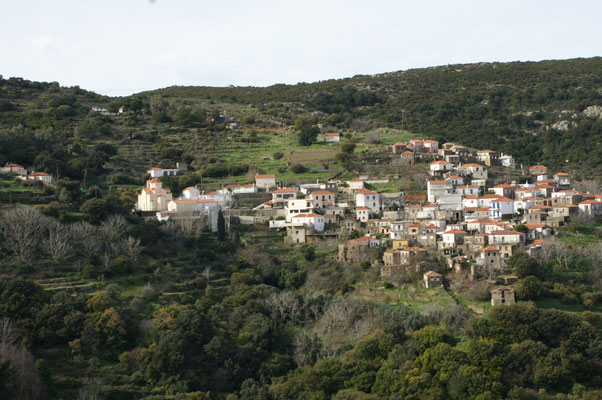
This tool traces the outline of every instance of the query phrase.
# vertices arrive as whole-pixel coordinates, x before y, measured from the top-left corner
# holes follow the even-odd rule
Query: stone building
[[[491,306],[504,305],[510,305],[515,304],[515,293],[513,288],[509,287],[500,287],[491,291]]]

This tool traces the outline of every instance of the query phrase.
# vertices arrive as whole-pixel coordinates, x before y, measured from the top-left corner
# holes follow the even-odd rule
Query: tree
[[[342,153],[346,153],[349,154],[353,153],[356,147],[356,144],[354,143],[346,143],[342,145],[341,150]]]
[[[295,127],[298,132],[298,143],[303,146],[308,146],[312,144],[316,139],[319,132],[318,128],[314,126],[312,120],[308,118],[303,117],[299,117],[295,122]]]
[[[40,213],[39,211],[29,207],[19,207],[3,212],[0,216],[0,232],[2,236],[2,244],[5,248],[22,262],[27,262],[35,257],[40,243],[45,233],[49,218]]]
[[[515,231],[520,232],[526,234],[528,233],[529,229],[524,224],[520,224],[514,227],[514,229]]]
[[[534,300],[541,296],[543,291],[543,286],[540,280],[534,276],[528,276],[523,279],[518,280],[514,287],[516,295],[519,300]]]
[[[225,240],[226,234],[225,218],[224,218],[222,210],[220,209],[218,213],[217,226],[217,232],[218,240],[223,241]]]
[[[522,252],[517,252],[507,259],[506,264],[508,267],[512,268],[515,273],[521,278],[524,278],[528,276],[542,277],[543,271],[540,265],[537,260],[530,256],[526,253],[521,251]]]
[[[50,223],[46,232],[46,237],[43,242],[44,247],[49,256],[57,263],[67,258],[72,252],[72,247],[68,230],[60,223],[54,220],[48,222]]]

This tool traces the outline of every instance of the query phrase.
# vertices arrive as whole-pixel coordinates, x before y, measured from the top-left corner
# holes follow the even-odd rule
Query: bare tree
[[[127,223],[124,217],[118,214],[114,214],[109,216],[105,221],[103,221],[99,229],[104,241],[111,242],[116,242],[124,235],[127,230]]]
[[[48,222],[48,218],[43,215],[38,211],[29,207],[18,207],[11,210],[3,212],[0,216],[0,231],[2,238],[2,245],[11,253],[20,260],[24,262],[30,261],[34,256],[42,239],[44,232]]]
[[[121,245],[123,251],[129,258],[132,264],[135,264],[142,250],[139,239],[136,239],[131,236],[128,236],[127,239],[122,240]]]
[[[7,318],[3,318],[0,322],[0,358],[3,362],[8,361],[13,371],[9,384],[7,398],[19,400],[24,399],[34,399],[41,398],[43,393],[42,386],[37,375],[34,363],[34,359],[30,352],[19,343],[19,338],[11,321]]]
[[[49,224],[45,239],[43,241],[44,248],[53,261],[58,262],[62,261],[70,256],[73,248],[70,241],[70,236],[68,231],[60,222],[52,220]]]
[[[283,291],[278,293],[274,293],[265,300],[266,307],[272,315],[272,317],[280,323],[284,323],[289,318],[294,325],[296,316],[301,308],[301,303],[295,293],[290,291]]]
[[[69,225],[71,239],[75,243],[82,253],[88,256],[96,254],[100,251],[100,245],[97,228],[87,222],[78,222],[73,224]]]

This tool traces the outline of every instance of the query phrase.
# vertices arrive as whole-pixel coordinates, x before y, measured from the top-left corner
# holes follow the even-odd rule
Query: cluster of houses
[[[263,202],[236,215],[247,215],[254,224],[268,221],[270,229],[286,231],[286,241],[293,243],[314,243],[327,239],[338,240],[338,260],[342,262],[367,262],[379,269],[382,279],[390,279],[408,272],[422,273],[426,287],[443,286],[443,277],[434,271],[437,259],[443,258],[448,268],[457,272],[465,271],[473,278],[481,276],[489,278],[504,274],[506,260],[520,249],[532,254],[555,244],[549,239],[556,228],[579,216],[602,219],[602,196],[572,189],[570,176],[562,171],[551,175],[545,166],[537,165],[523,169],[522,182],[496,182],[489,177],[489,168],[494,165],[516,168],[512,157],[488,150],[475,152],[453,143],[445,143],[440,149],[438,142],[430,140],[412,140],[407,144],[397,143],[392,146],[392,154],[401,156],[411,151],[413,160],[425,154],[430,154],[429,177],[426,183],[426,197],[422,199],[407,198],[403,192],[378,194],[370,185],[384,181],[362,176],[344,181],[317,182],[291,186],[277,180],[276,175],[257,174],[254,183],[242,185],[226,185],[220,190],[204,193],[194,187],[185,188],[178,199],[173,199],[169,189],[163,187],[158,175],[152,176],[138,196],[138,210],[153,211],[159,220],[203,218],[209,228],[216,231],[218,210],[232,209],[233,196],[241,197],[263,195]],[[506,281],[491,294],[494,304],[511,304],[514,300],[512,287]]]
[[[45,184],[53,184],[53,176],[47,173],[28,170],[24,167],[18,164],[10,162],[4,166],[0,168],[0,174],[12,175],[21,180],[28,181],[39,181]]]

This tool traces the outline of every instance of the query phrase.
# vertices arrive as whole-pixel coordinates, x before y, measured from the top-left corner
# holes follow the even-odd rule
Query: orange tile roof
[[[359,193],[362,194],[370,195],[374,195],[378,194],[378,193],[365,188],[361,188],[363,189],[360,189]]]
[[[492,246],[488,246],[483,249],[483,251],[499,251],[499,248]]]
[[[447,231],[442,234],[465,234],[468,233],[462,230],[457,229],[454,229]]]
[[[275,174],[264,174],[262,175],[258,174],[254,177],[257,179],[258,179],[275,178]]]

